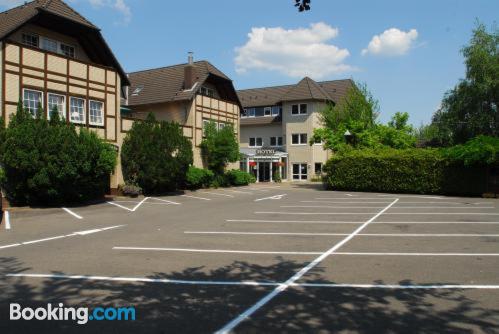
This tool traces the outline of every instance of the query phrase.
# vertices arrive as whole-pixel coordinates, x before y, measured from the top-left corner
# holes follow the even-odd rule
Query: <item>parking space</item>
[[[363,332],[378,328],[391,328],[396,332],[410,332],[417,328],[435,329],[437,319],[446,331],[498,331],[499,325],[499,201],[495,199],[463,198],[436,196],[328,192],[309,185],[282,184],[203,190],[165,196],[133,199],[123,198],[86,207],[42,210],[11,215],[12,229],[0,232],[1,285],[10,292],[1,298],[2,308],[16,297],[27,303],[44,301],[48,290],[58,291],[54,298],[75,303],[104,301],[110,304],[131,304],[138,309],[138,319],[130,329],[147,328],[149,321],[165,324],[169,331],[194,332],[216,331],[227,332],[268,332],[282,328],[289,332],[335,332],[339,327],[346,331]],[[22,243],[36,238],[48,240],[27,244]],[[20,287],[33,291],[32,295],[22,293]],[[17,242],[20,246],[1,248]],[[81,296],[73,290],[81,287]],[[413,317],[416,308],[421,317]],[[481,314],[478,322],[473,316]]]

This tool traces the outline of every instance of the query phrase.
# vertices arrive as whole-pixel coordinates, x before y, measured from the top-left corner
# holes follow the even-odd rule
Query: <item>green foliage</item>
[[[195,166],[190,166],[187,173],[186,180],[186,185],[191,189],[207,188],[211,185],[214,179],[214,174],[210,170],[199,168],[193,167]]]
[[[323,181],[328,188],[338,190],[387,192],[402,193],[441,194],[470,195],[480,195],[486,191],[486,170],[484,166],[465,167],[464,162],[447,158],[442,150],[436,149],[412,149],[398,150],[385,148],[380,150],[353,150],[345,154],[333,156],[326,164],[324,168],[325,174]]]
[[[481,166],[486,165],[499,165],[499,138],[497,137],[478,136],[463,145],[459,145],[443,150],[445,156],[450,159],[457,161],[462,161],[466,166],[477,165]]]
[[[251,174],[240,170],[233,169],[226,172],[225,177],[226,175],[227,182],[231,185],[237,186],[248,185],[248,184],[256,182],[256,181],[255,177]]]
[[[283,182],[282,181],[281,173],[280,172],[278,168],[273,174],[273,178],[272,178],[274,182],[279,183]]]
[[[139,185],[146,194],[151,193],[161,193],[174,190],[185,184],[186,176],[187,171],[193,160],[192,153],[192,143],[183,135],[181,127],[177,123],[161,122],[157,122],[152,114],[149,114],[146,120],[141,122],[134,122],[131,129],[124,140],[121,154],[123,174],[126,182]]]
[[[366,85],[357,84],[357,87],[352,88],[343,101],[336,105],[328,105],[325,109],[321,111],[321,120],[324,126],[324,128],[314,129],[314,133],[310,141],[311,146],[317,140],[323,141],[325,149],[330,149],[336,152],[346,152],[353,149],[389,147],[396,148],[409,148],[415,146],[416,140],[412,126],[407,124],[409,116],[407,113],[396,112],[392,119],[387,125],[379,124],[375,121],[379,113],[379,103],[368,90]],[[348,138],[344,136],[347,133],[351,134]]]
[[[19,104],[17,110],[4,134],[4,140],[1,145],[1,162],[4,169],[5,175],[2,185],[8,199],[13,205],[35,205],[39,204],[50,205],[72,202],[78,202],[98,198],[104,195],[109,186],[109,177],[116,165],[116,154],[113,148],[99,138],[96,134],[85,129],[76,130],[73,125],[69,125],[59,119],[57,113],[49,123],[43,116],[43,110],[38,110],[38,118],[34,118]]]
[[[433,115],[432,124],[437,129],[432,133],[433,137],[428,140],[445,145],[459,144],[480,135],[499,136],[499,28],[493,27],[489,33],[483,24],[479,23],[473,31],[473,35],[469,45],[465,46],[462,51],[465,59],[466,69],[466,78],[462,80],[451,90],[447,92],[443,100],[441,109]]]
[[[201,144],[202,153],[209,169],[217,175],[223,175],[225,169],[228,163],[238,161],[240,155],[239,150],[239,145],[232,125],[226,125],[223,129],[218,129],[215,123],[212,121],[207,124],[205,131],[205,137]]]

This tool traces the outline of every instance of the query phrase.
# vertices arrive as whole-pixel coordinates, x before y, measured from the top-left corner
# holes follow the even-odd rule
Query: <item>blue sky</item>
[[[460,49],[469,41],[476,18],[490,27],[499,17],[499,0],[425,0],[411,1],[389,0],[351,0],[347,1],[327,0],[312,0],[312,11],[298,14],[291,0],[270,0],[266,1],[228,0],[211,1],[201,0],[164,1],[156,0],[69,0],[69,4],[99,27],[127,72],[186,62],[186,51],[194,51],[196,60],[207,59],[233,79],[237,89],[294,83],[306,75],[318,80],[350,78],[366,83],[381,105],[381,121],[386,122],[395,111],[408,111],[414,125],[429,121],[445,92],[456,84],[464,75],[464,67]],[[0,0],[0,4],[4,9],[20,2],[16,0]]]

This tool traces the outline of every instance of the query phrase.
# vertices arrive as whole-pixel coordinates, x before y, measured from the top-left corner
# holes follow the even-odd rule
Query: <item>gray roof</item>
[[[189,64],[182,64],[159,68],[129,73],[129,79],[131,83],[129,94],[129,106],[138,105],[177,101],[189,100],[193,98],[197,91],[206,80],[210,77],[216,81],[217,80],[225,85],[225,91],[220,92],[227,99],[239,104],[237,95],[230,79],[221,71],[207,61],[198,61],[193,63],[194,69],[196,86],[190,90],[184,90],[184,68]],[[141,89],[140,93],[134,96],[132,93],[140,86]]]
[[[331,101],[336,103],[344,97],[350,88],[354,86],[353,81],[349,79],[317,82],[307,77],[305,77],[296,84],[270,87],[257,88],[241,90],[237,91],[239,98],[243,107],[255,107],[270,106],[278,104],[284,101],[311,100],[324,100]]]

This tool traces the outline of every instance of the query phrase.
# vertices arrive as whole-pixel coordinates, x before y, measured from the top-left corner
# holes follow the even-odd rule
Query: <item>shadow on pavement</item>
[[[272,287],[178,285],[158,283],[133,283],[60,279],[31,279],[15,277],[4,277],[6,273],[29,273],[30,269],[13,257],[2,257],[0,261],[0,333],[90,332],[95,333],[209,333],[219,329],[270,291]],[[388,290],[364,289],[292,288],[281,294],[253,316],[252,320],[244,322],[235,332],[240,333],[330,333],[347,332],[370,333],[470,333],[474,332],[497,333],[499,329],[499,311],[495,292],[482,291],[480,296],[476,291],[458,290]],[[57,321],[9,321],[9,305],[13,301],[25,307],[45,306],[49,303],[63,303],[67,306],[82,307],[113,306],[117,307],[132,306],[136,308],[137,321],[91,321],[85,325],[77,325],[73,322]],[[254,280],[283,271],[297,271],[301,264],[288,261],[265,267],[242,262],[236,262],[208,273],[201,272],[200,268],[190,268],[181,272],[156,274],[150,278],[172,278],[191,280],[218,280],[237,281],[248,278]],[[490,307],[477,302],[473,297],[487,298],[489,294]],[[316,278],[311,277],[311,281],[319,282]],[[410,284],[409,280],[399,284]]]

